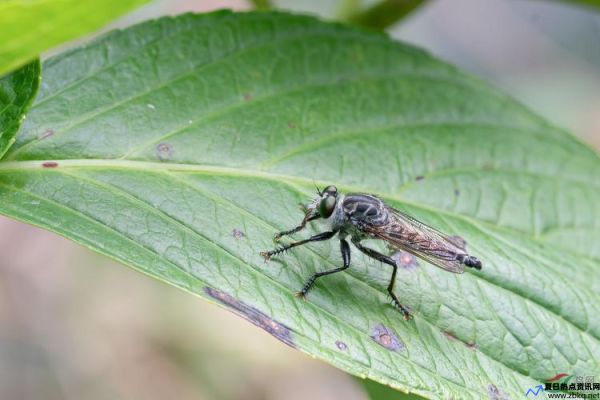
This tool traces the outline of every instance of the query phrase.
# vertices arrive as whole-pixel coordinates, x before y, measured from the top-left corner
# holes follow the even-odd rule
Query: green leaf
[[[149,0],[106,0],[102,1],[88,0],[7,0],[0,3],[0,27],[2,27],[2,40],[0,40],[0,75],[18,67],[30,61],[46,50],[62,43],[98,29],[115,18],[136,7],[147,2]]]
[[[110,34],[83,48],[48,60],[44,66],[44,85],[16,141],[0,165],[0,212],[58,233],[147,274],[229,308],[286,343],[356,375],[430,398],[520,398],[526,390],[559,373],[600,376],[600,297],[600,161],[593,151],[490,87],[412,47],[392,41],[385,36],[300,16],[272,13],[221,13],[160,19]],[[342,265],[335,240],[298,248],[266,264],[258,252],[273,247],[272,234],[298,223],[302,215],[296,205],[314,196],[313,180],[319,185],[336,184],[341,191],[374,192],[393,205],[442,230],[465,238],[470,252],[484,261],[484,269],[457,276],[420,261],[416,269],[400,269],[395,290],[416,317],[407,323],[389,303],[385,290],[392,271],[353,250],[350,270],[318,280],[306,303],[292,296],[313,272]],[[315,223],[296,238],[327,229]]]
[[[374,5],[355,14],[349,16],[348,21],[363,26],[383,30],[397,23],[411,14],[417,9],[425,4],[428,0],[412,0],[408,1],[402,0],[382,0]]]
[[[421,400],[424,398],[413,394],[407,394],[397,391],[396,391],[389,387],[368,379],[361,380],[357,379],[357,380],[362,386],[366,392],[370,400]]]
[[[16,139],[14,138],[24,118],[25,113],[29,108],[37,92],[40,79],[40,64],[39,59],[10,74],[0,77],[0,159]]]
[[[591,9],[592,7],[596,9],[600,7],[600,1],[598,0],[561,0],[566,3],[570,3],[576,5],[580,5],[585,7],[589,7]]]

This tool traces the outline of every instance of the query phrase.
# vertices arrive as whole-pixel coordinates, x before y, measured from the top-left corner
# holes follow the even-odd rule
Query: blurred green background
[[[365,387],[349,376],[287,347],[245,321],[199,299],[146,277],[48,232],[0,217],[0,399],[284,399],[368,399],[367,389],[372,393],[378,392],[378,386]],[[433,0],[388,31],[395,37],[417,45],[489,82],[527,105],[556,124],[565,128],[596,149],[600,149],[600,12],[559,2],[538,0]],[[105,30],[164,15],[192,11],[203,12],[218,8],[248,9],[246,1],[204,1],[160,0],[140,9],[109,26]],[[328,0],[276,1],[278,7],[334,18],[343,11],[339,1]],[[349,0],[345,4],[357,4],[358,0]],[[381,392],[373,397],[386,398]]]

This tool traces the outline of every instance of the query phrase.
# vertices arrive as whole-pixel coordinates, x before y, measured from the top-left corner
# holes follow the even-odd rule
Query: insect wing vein
[[[465,254],[464,250],[457,246],[452,239],[431,227],[393,208],[388,208],[389,220],[387,224],[380,226],[373,226],[365,227],[367,231],[376,237],[384,240],[394,247],[408,252],[427,261],[436,266],[453,273],[464,273],[464,267],[461,262],[457,260],[457,254]]]

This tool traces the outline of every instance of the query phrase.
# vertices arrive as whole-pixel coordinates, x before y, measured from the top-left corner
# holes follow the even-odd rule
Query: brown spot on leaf
[[[444,336],[449,339],[452,340],[457,340],[459,339],[450,332],[448,331],[443,331]]]
[[[292,121],[288,121],[287,126],[291,129],[295,129],[297,127],[296,123]]]
[[[245,234],[240,230],[236,228],[235,227],[232,231],[232,236],[237,239],[240,239],[245,237]]]
[[[465,342],[457,337],[452,333],[448,331],[443,331],[444,336],[450,340],[453,341],[459,341],[469,349],[474,351],[478,348],[476,344],[472,343],[469,343]]]
[[[416,181],[420,181],[424,179],[425,179],[425,177],[421,175],[417,176],[415,178]]]
[[[42,140],[50,137],[54,135],[56,133],[52,130],[50,129],[46,129],[39,137],[39,139]]]
[[[508,400],[509,398],[506,394],[495,385],[493,384],[489,384],[488,387],[488,394],[490,399],[493,400]]]
[[[244,93],[243,96],[244,101],[248,102],[252,100],[253,98],[252,94],[250,93]]]
[[[396,251],[391,257],[396,263],[396,265],[404,269],[412,271],[417,270],[419,266],[417,259],[414,255],[404,251]]]
[[[390,328],[387,327],[380,323],[374,327],[371,332],[370,337],[377,343],[383,347],[389,350],[397,352],[405,349],[405,345],[399,338],[395,332]]]
[[[209,287],[204,288],[205,293],[222,304],[230,308],[236,313],[267,332],[279,340],[291,347],[296,348],[291,334],[292,330],[280,323],[274,320],[259,310],[251,306],[244,303],[230,295],[217,289]]]
[[[59,166],[60,165],[56,162],[52,161],[45,161],[47,162],[43,162],[42,165],[43,168],[55,168]]]
[[[468,349],[471,350],[476,351],[478,348],[477,344],[473,343],[465,343],[463,342]]]
[[[162,161],[168,160],[172,158],[174,151],[172,146],[168,143],[159,143],[156,147],[156,154],[158,158]]]
[[[347,344],[345,342],[338,340],[335,343],[338,349],[342,351],[346,351],[348,348]]]

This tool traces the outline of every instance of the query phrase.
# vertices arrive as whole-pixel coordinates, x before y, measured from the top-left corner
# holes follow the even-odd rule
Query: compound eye
[[[336,204],[336,198],[332,196],[329,196],[320,201],[319,210],[320,215],[322,218],[326,218],[330,217],[333,212],[334,209]]]
[[[327,186],[323,191],[323,193],[326,193],[334,196],[337,194],[337,190],[336,186],[330,185],[331,186]]]

